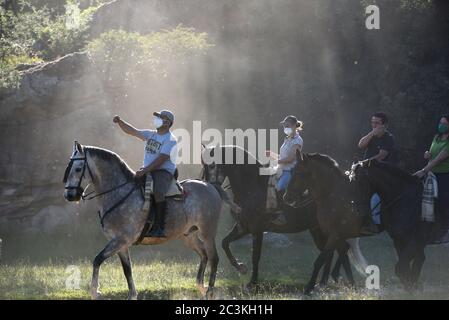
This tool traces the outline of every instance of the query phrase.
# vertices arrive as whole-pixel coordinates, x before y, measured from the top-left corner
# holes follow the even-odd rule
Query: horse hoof
[[[128,300],[138,300],[138,295],[136,291],[135,293],[128,295]]]
[[[92,300],[104,300],[103,296],[102,296],[101,292],[92,292],[91,294]]]
[[[239,263],[238,266],[237,270],[238,270],[240,274],[244,275],[247,274],[248,270],[245,264],[241,263]]]
[[[338,274],[331,274],[332,279],[334,282],[338,284],[342,279],[342,277]]]
[[[309,296],[311,296],[312,293],[315,287],[316,286],[308,285],[307,285],[304,290],[304,295]]]
[[[208,289],[207,287],[201,286],[199,284],[198,288],[202,297],[205,297],[207,293]]]
[[[245,287],[248,292],[249,290],[249,292],[254,290],[256,289],[258,284],[257,283],[256,281],[251,281],[247,283]]]
[[[205,299],[208,300],[213,300],[215,299],[215,295],[214,288],[208,288],[205,295]]]
[[[335,284],[339,284],[341,281],[341,277],[332,277],[332,279]]]

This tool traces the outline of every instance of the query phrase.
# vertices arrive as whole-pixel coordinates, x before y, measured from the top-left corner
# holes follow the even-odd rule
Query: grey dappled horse
[[[75,141],[72,155],[64,177],[65,187],[64,198],[69,201],[79,201],[83,196],[84,189],[81,184],[91,183],[98,198],[99,212],[101,219],[102,230],[109,242],[93,261],[93,273],[91,287],[91,294],[94,299],[100,298],[99,285],[99,270],[102,263],[107,259],[115,254],[119,256],[128,285],[129,290],[128,299],[137,299],[137,293],[133,280],[129,248],[137,242],[144,244],[157,244],[176,239],[182,239],[186,245],[195,251],[201,258],[196,281],[200,292],[208,298],[212,298],[218,263],[218,257],[215,242],[216,231],[222,202],[220,195],[212,185],[198,180],[185,180],[181,182],[185,195],[184,200],[167,199],[166,224],[166,239],[144,238],[142,242],[138,241],[147,219],[147,214],[141,210],[144,201],[134,173],[118,155],[108,150],[89,146],[83,146]],[[209,262],[211,268],[208,290],[204,287],[203,280],[206,267]]]

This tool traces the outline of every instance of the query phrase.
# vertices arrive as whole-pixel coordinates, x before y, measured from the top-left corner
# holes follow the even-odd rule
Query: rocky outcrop
[[[54,61],[37,65],[24,71],[19,90],[3,91],[0,103],[0,142],[2,149],[0,156],[0,221],[20,221],[29,216],[35,216],[34,220],[26,222],[27,226],[47,231],[50,226],[64,221],[69,222],[73,217],[73,208],[65,204],[62,194],[63,188],[61,180],[70,152],[71,145],[74,137],[87,140],[88,135],[91,143],[99,142],[101,137],[93,142],[91,134],[87,135],[82,128],[95,128],[94,132],[102,129],[95,122],[95,115],[99,113],[108,113],[108,96],[104,94],[102,83],[93,71],[87,53],[73,53]],[[48,221],[48,226],[43,226],[44,221]]]

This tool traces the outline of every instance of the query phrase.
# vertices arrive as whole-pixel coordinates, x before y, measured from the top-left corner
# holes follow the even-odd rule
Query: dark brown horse
[[[246,266],[235,258],[230,249],[230,244],[246,235],[251,234],[253,239],[252,248],[252,276],[248,285],[251,286],[257,283],[262,246],[264,232],[287,233],[297,233],[309,230],[317,247],[322,250],[326,243],[326,239],[318,227],[316,216],[316,207],[313,201],[296,208],[284,206],[283,211],[287,223],[280,225],[273,223],[273,215],[266,212],[266,200],[268,181],[269,176],[260,174],[262,164],[256,160],[254,156],[242,148],[235,146],[217,146],[203,150],[203,156],[206,152],[209,157],[214,157],[216,152],[220,152],[221,164],[213,163],[203,165],[203,178],[208,182],[214,184],[223,196],[224,192],[221,188],[226,177],[228,178],[234,197],[233,201],[239,208],[238,212],[231,210],[235,223],[228,235],[222,240],[222,246],[230,262],[240,273],[245,274],[247,270]],[[333,279],[338,280],[340,264],[344,267],[348,277],[351,282],[352,276],[347,253],[349,246],[353,263],[357,266],[357,270],[365,275],[364,271],[366,264],[365,260],[359,249],[358,240],[349,241],[349,245],[345,241],[338,249],[339,259],[332,273]],[[332,261],[330,257],[323,273],[321,284],[326,284]],[[225,159],[227,152],[230,156],[226,159],[233,161],[226,163]],[[237,165],[237,159],[243,160]]]
[[[287,191],[285,200],[293,206],[301,193],[308,189],[315,199],[317,206],[317,218],[321,232],[328,238],[323,250],[316,260],[313,273],[305,292],[310,293],[314,288],[318,272],[328,258],[335,249],[343,245],[344,241],[348,239],[363,236],[360,231],[365,219],[370,217],[369,199],[373,193],[378,192],[382,200],[381,215],[383,226],[393,240],[399,258],[396,268],[396,273],[403,284],[409,289],[416,284],[424,259],[425,236],[429,232],[420,219],[422,185],[419,180],[409,174],[389,165],[373,161],[371,166],[361,164],[355,167],[352,176],[356,178],[351,180],[340,170],[336,161],[327,156],[319,154],[297,154],[298,163],[292,174],[292,179]]]

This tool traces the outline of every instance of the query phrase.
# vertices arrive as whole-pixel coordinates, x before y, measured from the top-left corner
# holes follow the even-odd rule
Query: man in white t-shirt
[[[136,179],[142,178],[148,174],[151,174],[154,184],[154,188],[153,192],[156,205],[156,216],[154,222],[155,224],[150,233],[151,237],[165,238],[164,232],[166,203],[165,196],[171,183],[176,170],[177,142],[176,137],[171,133],[170,129],[174,121],[174,116],[172,112],[168,110],[163,110],[160,112],[154,112],[153,123],[157,130],[151,130],[147,129],[143,130],[137,129],[117,116],[113,117],[113,122],[118,124],[121,129],[126,133],[145,141],[143,166],[136,173]],[[149,186],[146,182],[145,198],[145,202],[142,210],[148,211],[150,202]]]

